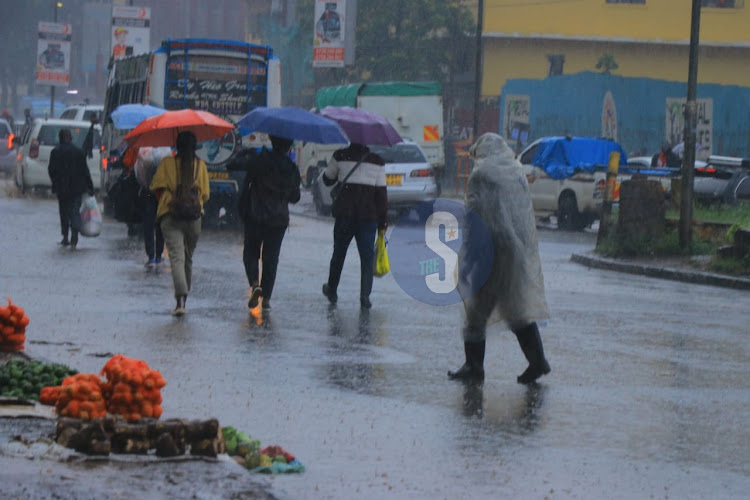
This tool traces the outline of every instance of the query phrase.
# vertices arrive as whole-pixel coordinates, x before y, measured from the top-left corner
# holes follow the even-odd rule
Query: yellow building
[[[484,0],[482,94],[486,97],[497,96],[508,78],[544,78],[557,71],[567,75],[584,71],[600,71],[595,67],[602,54],[611,54],[619,67],[611,73],[623,76],[645,77],[674,81],[687,81],[692,0]],[[750,1],[740,0],[702,0],[698,82],[750,86]]]

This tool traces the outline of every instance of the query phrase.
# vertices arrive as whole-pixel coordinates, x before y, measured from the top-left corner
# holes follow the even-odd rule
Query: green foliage
[[[711,262],[711,269],[717,272],[734,275],[750,275],[750,251],[742,258],[727,258],[715,257]]]
[[[713,222],[737,224],[741,227],[746,227],[750,226],[750,204],[744,203],[736,205],[715,205],[709,206],[695,205],[693,209],[693,219],[705,222]],[[666,214],[667,218],[679,219],[680,214],[678,209],[669,209]]]
[[[376,2],[359,2],[357,17],[357,48],[354,67],[351,72],[355,80],[433,80],[444,81],[448,75],[467,71],[473,63],[475,28],[471,12],[459,3],[440,0],[383,0]]]
[[[598,60],[596,64],[596,69],[601,70],[605,74],[610,74],[614,70],[620,68],[615,59],[613,54],[609,53],[603,53]]]
[[[680,247],[678,231],[669,231],[659,238],[651,239],[645,237],[624,239],[613,229],[604,240],[596,247],[595,252],[606,257],[634,257],[657,256],[661,257],[687,255],[703,255],[712,254],[716,248],[712,243],[694,238],[688,249],[684,250]]]

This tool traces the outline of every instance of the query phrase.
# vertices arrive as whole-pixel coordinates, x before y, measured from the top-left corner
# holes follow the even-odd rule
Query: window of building
[[[701,3],[703,8],[740,8],[744,7],[744,0],[702,0]]]
[[[647,0],[606,0],[606,3],[611,4],[645,4]]]

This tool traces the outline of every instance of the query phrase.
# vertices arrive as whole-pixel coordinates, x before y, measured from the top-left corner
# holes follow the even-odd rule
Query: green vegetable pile
[[[222,433],[226,446],[226,453],[234,458],[237,462],[254,472],[278,474],[276,473],[300,473],[305,471],[305,467],[290,453],[278,445],[270,445],[260,449],[260,440],[255,440],[247,434],[232,427],[222,427]]]
[[[0,396],[11,397],[34,400],[38,400],[41,389],[48,386],[59,386],[65,377],[78,373],[62,364],[47,364],[37,361],[12,360],[0,367]]]
[[[222,427],[222,434],[224,438],[228,455],[243,457],[245,460],[245,466],[249,468],[256,467],[260,464],[260,441],[252,439],[249,435],[230,426]]]

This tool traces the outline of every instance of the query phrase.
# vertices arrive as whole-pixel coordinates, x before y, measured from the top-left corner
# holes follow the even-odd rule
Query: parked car
[[[428,161],[421,147],[417,143],[405,141],[390,147],[373,145],[368,147],[371,151],[384,159],[386,176],[389,210],[405,213],[425,202],[424,207],[430,207],[429,203],[435,201],[438,191],[434,169]],[[332,203],[330,193],[332,187],[325,186],[321,178],[324,166],[321,170],[312,188],[313,198],[317,213],[322,214],[330,214]]]
[[[647,156],[636,157],[628,158],[627,166],[631,168],[641,169],[650,171],[652,169],[657,172],[664,170],[668,170],[663,167],[652,167],[651,162],[652,158]],[[672,180],[675,176],[679,176],[679,172],[669,175],[662,176],[651,176],[655,179],[659,180],[665,191],[665,195],[668,200],[671,196]],[[694,164],[696,170],[707,166],[706,161],[696,160]]]
[[[79,104],[79,105],[68,106],[61,114],[59,118],[61,119],[85,121],[90,122],[92,117],[96,117],[101,124],[101,120],[104,106],[102,105]]]
[[[695,170],[693,194],[695,202],[704,205],[716,205],[723,204],[734,205],[742,202],[750,204],[750,160],[746,160],[739,165],[730,165],[719,162],[712,164],[710,158],[707,166]]]
[[[627,166],[630,167],[650,169],[651,168],[664,168],[662,167],[651,167],[651,162],[652,158],[647,156],[640,156],[636,157],[628,157]],[[707,164],[705,161],[695,160],[695,168],[705,167]]]
[[[63,128],[67,128],[71,131],[74,144],[81,148],[91,124],[90,121],[85,121],[54,119],[35,119],[34,124],[21,140],[16,167],[16,183],[22,193],[31,188],[39,188],[48,189],[52,186],[48,173],[49,156],[52,150],[58,143],[58,133]],[[100,125],[95,125],[92,158],[87,158],[87,163],[92,179],[95,190],[99,190],[101,177],[99,170],[101,134],[101,129]]]
[[[14,140],[15,136],[10,126],[6,120],[0,118],[0,172],[7,174],[12,173],[15,167],[16,159],[16,154]]]
[[[558,228],[566,230],[581,230],[590,224],[600,216],[606,185],[606,166],[611,152],[616,151],[620,152],[620,167],[626,166],[627,156],[618,143],[608,139],[585,137],[560,137],[552,136],[539,138],[527,146],[517,157],[527,176],[533,209],[537,217],[546,218],[556,215]],[[618,176],[619,182],[622,176]]]

